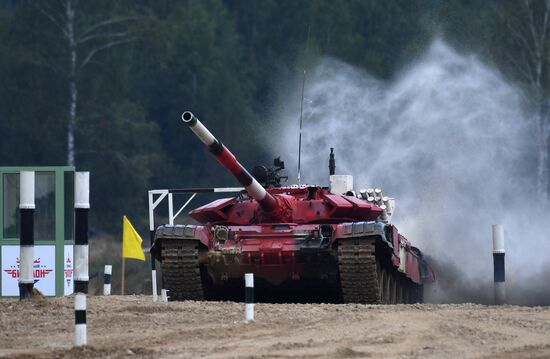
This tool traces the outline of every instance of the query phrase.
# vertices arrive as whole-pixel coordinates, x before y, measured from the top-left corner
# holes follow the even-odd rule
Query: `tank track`
[[[338,257],[340,280],[343,299],[344,303],[363,303],[374,304],[381,303],[381,296],[379,282],[376,256],[375,255],[375,240],[370,238],[352,238],[340,240],[338,247]]]
[[[198,257],[198,241],[189,239],[168,239],[164,238],[162,241],[162,268],[164,284],[168,292],[169,300],[173,301],[192,300],[203,300],[205,299]]]
[[[376,237],[358,237],[346,239],[341,239],[338,244],[338,261],[343,303],[387,304],[408,303],[414,303],[422,301],[422,286],[417,285],[400,273],[392,265],[385,265],[376,249]]]

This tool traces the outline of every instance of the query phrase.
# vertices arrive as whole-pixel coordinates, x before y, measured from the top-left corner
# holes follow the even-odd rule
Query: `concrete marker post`
[[[105,265],[104,270],[104,279],[103,296],[107,296],[111,295],[112,267],[112,265]]]
[[[75,304],[75,346],[80,346],[87,345],[86,305],[86,295],[88,291],[89,274],[88,267],[88,214],[90,206],[89,201],[89,172],[75,172],[75,201],[74,205],[75,209],[75,235],[74,258],[74,278]]]
[[[152,286],[152,290],[153,302],[157,302],[158,298],[157,280],[156,267],[156,262],[155,258],[151,255],[151,272]],[[154,242],[154,230],[150,230],[150,238],[151,248]]]
[[[86,311],[86,294],[82,293],[77,293],[75,296],[75,346],[82,346],[87,345],[87,334]]]
[[[168,294],[168,290],[166,289],[161,289],[161,298],[162,302],[168,302],[168,298],[169,298]]]
[[[153,199],[153,194],[150,190],[148,193],[149,205],[149,221],[150,239],[150,243],[151,247],[153,246],[155,234],[154,215],[154,207],[155,205]],[[152,296],[153,302],[156,302],[158,298],[157,285],[156,264],[156,260],[151,253],[151,262]]]
[[[20,261],[19,292],[20,300],[28,298],[32,298],[33,294],[34,282],[33,270],[34,262],[34,222],[35,200],[35,171],[20,171],[20,178],[20,253],[19,257]]]
[[[501,305],[506,303],[505,269],[505,258],[504,235],[503,225],[495,224],[492,226],[493,244],[493,254],[494,276],[494,297],[496,305]]]
[[[89,279],[88,264],[88,214],[90,206],[89,201],[89,172],[75,172],[75,233],[74,262],[75,266],[74,271],[74,291],[77,293],[88,293],[88,283]]]
[[[246,273],[245,276],[245,321],[254,321],[254,273]]]

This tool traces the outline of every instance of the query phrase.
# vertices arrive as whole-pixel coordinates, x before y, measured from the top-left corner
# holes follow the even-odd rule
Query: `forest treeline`
[[[477,53],[525,88],[540,105],[541,137],[539,141],[541,178],[548,174],[548,137],[547,108],[549,51],[548,20],[549,3],[544,1],[456,1],[272,0],[96,0],[3,0],[0,4],[0,165],[75,165],[77,169],[91,171],[92,224],[101,231],[115,231],[124,213],[146,228],[148,189],[235,184],[188,134],[179,120],[182,110],[191,110],[209,126],[240,158],[247,167],[270,160],[276,154],[266,153],[263,142],[267,136],[254,136],[265,125],[285,83],[300,83],[303,70],[325,56],[338,58],[381,78],[391,78],[399,69],[424,50],[435,36],[443,37],[460,50]],[[546,192],[548,182],[539,183]]]

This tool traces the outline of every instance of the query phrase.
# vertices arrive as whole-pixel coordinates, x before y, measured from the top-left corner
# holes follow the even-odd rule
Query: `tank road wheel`
[[[398,303],[397,290],[398,283],[397,282],[397,278],[394,272],[390,272],[389,274],[390,288],[390,304],[394,304]]]
[[[403,286],[404,284],[403,279],[399,273],[397,273],[395,277],[395,297],[396,299],[394,303],[399,304],[403,303],[403,290],[404,290]]]
[[[398,296],[397,295],[398,300],[397,303],[405,304],[408,303],[408,293],[409,281],[403,274],[399,273],[398,274],[398,282],[397,280]]]
[[[338,244],[338,257],[340,280],[343,299],[344,303],[361,303],[374,304],[381,303],[382,300],[379,281],[380,275],[375,254],[375,238],[353,238],[340,240]]]
[[[406,303],[409,304],[413,303],[412,298],[413,298],[413,294],[412,289],[413,291],[413,285],[411,280],[409,278],[407,281],[407,282]]]
[[[378,283],[379,287],[380,299],[379,303],[383,304],[384,303],[385,303],[386,298],[385,293],[386,277],[386,273],[384,269],[381,265],[379,261],[377,261],[377,271]]]
[[[410,289],[409,303],[422,303],[423,301],[423,286],[418,284],[412,283]]]
[[[195,240],[183,239],[168,239],[164,238],[162,241],[162,268],[164,279],[164,283],[168,291],[169,299],[177,301],[186,300],[204,300],[204,295],[200,272],[198,257],[198,248],[199,242]]]
[[[386,304],[391,304],[391,278],[390,274],[387,270],[383,268],[382,271],[382,299],[381,303]]]
[[[410,300],[410,284],[408,279],[406,277],[403,281],[402,287],[403,289],[403,303],[405,304],[409,304]]]

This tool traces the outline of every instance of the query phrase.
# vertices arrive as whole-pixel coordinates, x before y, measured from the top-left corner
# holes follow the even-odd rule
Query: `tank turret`
[[[254,177],[241,165],[233,154],[218,140],[211,133],[191,112],[187,111],[182,114],[182,119],[202,142],[207,146],[209,151],[213,154],[219,163],[230,172],[245,189],[249,196],[257,201],[263,211],[269,214],[275,214],[279,208],[278,200],[266,191]]]

